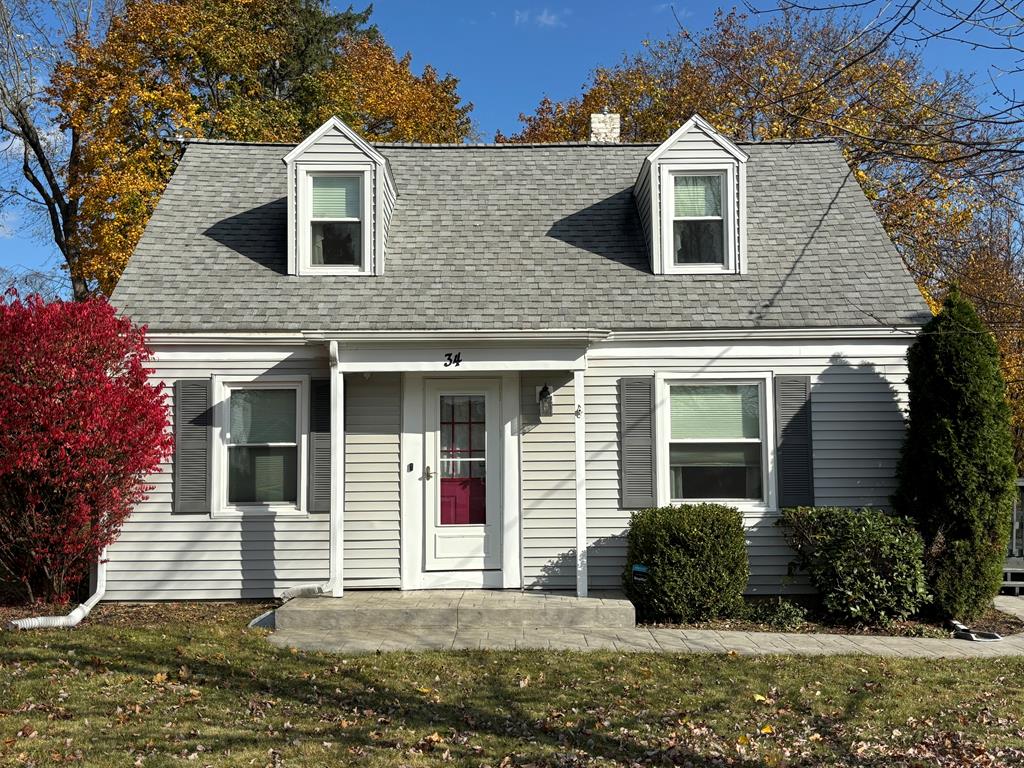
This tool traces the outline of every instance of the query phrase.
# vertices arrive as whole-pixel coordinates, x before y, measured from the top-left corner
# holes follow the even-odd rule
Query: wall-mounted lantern
[[[549,384],[545,384],[537,390],[537,399],[539,407],[539,414],[541,418],[552,416],[553,411],[552,394]]]

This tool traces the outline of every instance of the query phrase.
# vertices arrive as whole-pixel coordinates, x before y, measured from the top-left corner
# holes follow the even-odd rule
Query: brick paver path
[[[351,653],[406,650],[516,649],[603,650],[687,653],[733,653],[743,655],[779,654],[790,655],[868,655],[902,657],[946,658],[1024,656],[1024,634],[1008,637],[999,642],[987,643],[948,639],[826,634],[814,634],[645,628],[614,629],[490,628],[486,629],[432,627],[410,632],[334,629],[328,631],[282,630],[270,635],[270,641],[276,646],[306,650]],[[995,602],[999,609],[1024,618],[1024,598],[1000,596]]]

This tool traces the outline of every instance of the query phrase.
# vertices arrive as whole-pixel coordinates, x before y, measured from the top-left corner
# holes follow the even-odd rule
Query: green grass
[[[244,628],[259,606],[193,605],[101,607],[87,623],[73,631],[0,633],[0,765],[84,764],[89,765],[420,766],[739,765],[850,765],[1024,765],[1024,693],[1024,660],[943,661],[836,658],[697,656],[601,653],[511,652],[412,653],[359,656],[295,653],[270,647],[261,631]]]

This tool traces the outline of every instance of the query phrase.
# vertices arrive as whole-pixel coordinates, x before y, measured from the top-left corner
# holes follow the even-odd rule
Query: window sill
[[[299,269],[298,276],[370,276],[372,272],[364,269],[360,266],[344,266],[340,265],[324,266],[304,266]]]
[[[715,275],[728,274],[738,274],[736,270],[727,265],[707,264],[695,264],[693,265],[672,265],[666,269],[665,274],[711,274]]]
[[[759,502],[746,500],[714,499],[670,499],[668,505],[685,505],[716,504],[725,506],[734,507],[744,514],[778,514],[780,510],[777,506],[772,506],[764,502]]]
[[[258,518],[267,519],[283,518],[294,519],[305,519],[309,517],[309,513],[296,506],[286,505],[282,506],[228,506],[222,510],[211,513],[211,519],[233,521]]]

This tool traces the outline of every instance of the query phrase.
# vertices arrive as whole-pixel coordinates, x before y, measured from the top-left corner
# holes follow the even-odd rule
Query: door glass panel
[[[485,397],[481,395],[440,395],[440,450],[439,463],[440,485],[440,525],[486,524],[486,434]]]

